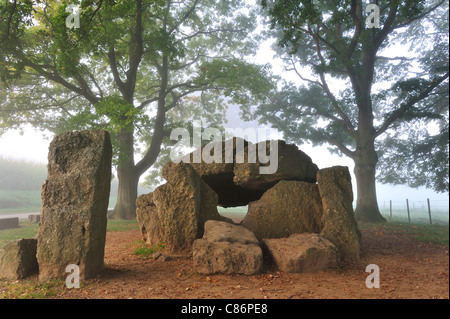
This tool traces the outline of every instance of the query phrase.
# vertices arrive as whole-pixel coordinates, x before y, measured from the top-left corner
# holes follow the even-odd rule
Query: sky
[[[35,130],[27,126],[23,128],[23,135],[18,131],[9,131],[0,137],[0,156],[3,157],[24,160],[40,163],[47,163],[47,157],[48,147],[52,137],[51,134]],[[403,186],[397,186],[378,184],[377,189],[378,199],[380,206],[384,205],[391,200],[397,201],[406,200],[406,198],[426,201],[427,197],[433,200],[448,201],[449,195],[436,193],[431,190],[423,188],[417,189],[413,189]],[[321,168],[339,165],[348,166],[352,176],[352,180],[355,196],[356,198],[356,182],[353,173],[354,163],[347,157],[340,157],[329,153],[326,147],[313,147],[310,145],[302,145],[298,147],[311,157],[313,161]],[[270,63],[273,68],[273,72],[280,75],[289,80],[293,80],[292,75],[286,73],[280,60],[274,57],[274,51],[270,48],[274,40],[267,40],[262,44],[258,53],[251,60],[258,63]],[[257,122],[247,123],[242,121],[238,116],[239,110],[234,107],[230,107],[227,115],[228,123],[225,127],[258,127]],[[298,78],[294,78],[298,83]]]

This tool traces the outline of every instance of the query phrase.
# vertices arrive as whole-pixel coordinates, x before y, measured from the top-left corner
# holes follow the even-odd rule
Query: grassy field
[[[448,245],[449,241],[449,229],[448,225],[415,223],[408,223],[395,221],[381,224],[364,223],[360,223],[358,227],[363,228],[384,229],[390,231],[409,234],[415,237],[419,240],[423,242],[440,243],[438,244]],[[0,247],[4,245],[7,241],[23,238],[33,238],[37,233],[39,228],[38,224],[33,224],[25,221],[19,223],[19,228],[4,230],[0,230]],[[119,231],[138,230],[139,228],[136,220],[108,220],[107,231]]]
[[[41,190],[37,191],[9,190],[0,189],[0,214],[15,213],[20,213],[39,212],[41,204]],[[117,199],[116,195],[110,196],[109,207],[113,207],[116,203]]]
[[[28,191],[18,190],[8,190],[0,189],[0,213],[11,213],[32,212],[36,212],[40,210],[41,200],[41,192],[33,190]]]
[[[390,216],[390,212],[389,208],[380,209],[381,214],[389,221],[398,222],[402,223],[403,222],[408,223],[408,215],[406,207],[404,208],[396,208],[392,210],[392,219]],[[412,223],[423,223],[428,224],[430,223],[429,218],[428,210],[424,208],[410,208],[410,219]],[[440,208],[441,209],[432,209],[431,211],[432,223],[434,224],[449,225],[449,210]]]
[[[380,232],[384,231],[405,234],[410,235],[421,242],[426,243],[434,243],[449,246],[449,226],[440,224],[433,224],[433,225],[422,223],[413,223],[394,221],[389,221],[386,223],[358,223],[360,229],[369,229]]]

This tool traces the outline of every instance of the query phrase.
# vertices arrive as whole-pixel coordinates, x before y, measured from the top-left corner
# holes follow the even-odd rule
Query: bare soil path
[[[387,231],[383,232],[363,228],[362,258],[356,263],[343,262],[340,267],[312,274],[292,274],[270,271],[255,276],[233,275],[212,275],[208,276],[197,274],[193,268],[192,258],[188,256],[166,261],[133,255],[136,242],[141,239],[140,232],[135,230],[123,232],[107,232],[105,257],[106,271],[99,278],[85,281],[80,289],[67,289],[53,298],[119,298],[123,299],[134,298],[241,298],[282,299],[299,298],[395,298],[427,298],[433,299],[449,298],[449,263],[448,246],[436,244],[424,244],[414,239],[410,235]],[[380,289],[368,289],[365,283],[368,275],[365,271],[368,264],[377,264],[380,270]]]

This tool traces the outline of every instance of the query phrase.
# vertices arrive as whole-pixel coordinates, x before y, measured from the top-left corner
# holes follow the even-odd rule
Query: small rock
[[[213,274],[217,273],[232,274],[241,274],[250,275],[255,274],[261,271],[263,259],[262,251],[253,233],[241,226],[231,224],[219,221],[209,221],[205,223],[205,233],[203,238],[195,241],[193,247],[193,256],[194,266],[197,272],[204,274]]]
[[[302,233],[304,234],[294,234],[287,238],[273,239],[262,239],[263,247],[267,254],[281,271],[292,273],[316,272],[337,265],[339,258],[339,254],[337,248],[329,241],[318,234]]]
[[[4,245],[0,251],[0,276],[8,279],[15,280],[22,279],[31,275],[37,274],[39,269],[36,255],[37,239],[20,239],[18,240],[11,241]]]

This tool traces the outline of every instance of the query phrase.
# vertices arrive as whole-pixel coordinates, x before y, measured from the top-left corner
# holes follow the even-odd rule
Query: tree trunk
[[[118,177],[119,182],[117,202],[114,211],[113,217],[117,219],[127,219],[127,220],[136,218],[136,208],[135,203],[137,196],[137,192],[139,179],[139,175],[135,173],[134,158],[134,145],[133,130],[129,128],[125,129],[122,129],[119,135],[119,154]]]
[[[136,218],[136,208],[135,204],[137,196],[137,191],[139,179],[138,177],[134,176],[132,169],[131,173],[128,169],[118,169],[118,176],[119,182],[117,202],[114,211],[113,217],[117,219],[124,219],[128,220]]]
[[[374,148],[374,141],[363,144],[365,145],[357,148],[356,155],[354,159],[355,165],[354,173],[355,173],[357,185],[357,202],[355,212],[355,217],[357,221],[372,222],[386,222],[386,221],[379,211],[376,192],[376,165],[378,161],[378,158]]]

